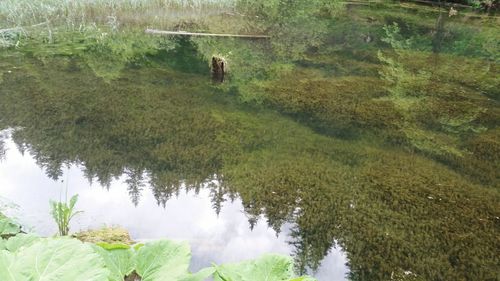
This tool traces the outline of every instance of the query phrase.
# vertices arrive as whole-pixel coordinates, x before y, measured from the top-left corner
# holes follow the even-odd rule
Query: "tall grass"
[[[198,13],[202,15],[208,11],[227,8],[232,6],[233,0],[39,0],[35,1],[31,0],[1,0],[0,5],[0,26],[14,27],[34,25],[42,22],[49,21],[55,24],[65,24],[70,27],[77,27],[82,24],[99,23],[106,23],[110,17],[118,18],[121,22],[146,25],[151,22],[165,17],[171,17],[173,14],[181,12]]]
[[[40,38],[47,42],[54,42],[54,37],[61,32],[70,32],[74,31],[97,34],[121,30],[127,28],[143,29],[149,27],[171,29],[180,23],[201,22],[207,22],[209,17],[233,11],[236,0],[35,0],[0,0],[0,47],[10,47],[18,45],[24,38]],[[226,27],[232,25],[225,23]]]

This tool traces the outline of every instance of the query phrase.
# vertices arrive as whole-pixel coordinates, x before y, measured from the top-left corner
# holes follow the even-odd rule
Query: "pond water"
[[[293,255],[298,270],[324,280],[491,280],[498,279],[500,219],[500,87],[498,18],[464,12],[450,17],[447,10],[421,6],[352,5],[335,14],[314,16],[303,22],[305,13],[294,13],[292,7],[285,16],[288,25],[271,27],[272,40],[151,37],[135,31],[97,35],[67,32],[51,44],[36,40],[20,47],[0,50],[0,195],[19,205],[14,215],[24,224],[42,235],[52,235],[56,229],[48,214],[49,200],[58,200],[67,187],[69,195],[80,194],[78,209],[85,211],[72,224],[73,232],[112,224],[123,226],[139,241],[164,237],[191,241],[194,270],[215,262],[239,261],[271,252]],[[224,82],[211,80],[209,64],[212,54],[225,58],[230,68]],[[203,28],[192,23],[188,27]]]
[[[214,196],[206,187],[197,193],[194,191],[182,192],[171,199],[164,205],[158,205],[152,191],[147,189],[142,193],[140,202],[136,205],[130,200],[125,177],[113,180],[107,188],[97,184],[90,184],[79,167],[66,167],[60,181],[56,181],[47,177],[32,157],[19,153],[13,141],[9,140],[6,144],[8,162],[0,163],[0,186],[2,186],[2,196],[22,207],[11,209],[10,213],[24,225],[31,226],[31,230],[42,235],[50,236],[57,232],[57,226],[51,220],[48,202],[65,196],[66,186],[68,186],[68,196],[79,194],[78,209],[86,211],[75,219],[70,228],[75,231],[99,228],[105,226],[120,226],[129,230],[131,237],[137,241],[145,242],[149,240],[165,238],[189,241],[192,248],[192,257],[191,270],[196,272],[202,268],[210,266],[212,262],[219,263],[236,262],[247,259],[252,259],[269,252],[284,254],[289,254],[292,250],[287,240],[291,225],[283,225],[279,235],[267,226],[264,217],[250,229],[247,217],[244,212],[241,200],[237,199],[224,198],[223,206],[218,214],[214,208]],[[341,250],[334,248],[325,258],[324,266],[320,267],[316,274],[317,278],[326,280],[330,278],[341,281],[347,272],[345,256]],[[217,184],[217,181],[207,181],[206,185]]]

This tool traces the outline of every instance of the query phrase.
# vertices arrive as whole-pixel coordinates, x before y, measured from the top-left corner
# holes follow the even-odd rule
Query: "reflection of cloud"
[[[46,177],[42,170],[38,167],[33,159],[27,155],[23,155],[17,151],[15,144],[10,140],[6,142],[7,152],[6,161],[0,162],[0,195],[5,197],[11,200],[20,206],[23,213],[19,218],[21,223],[28,226],[33,227],[42,234],[46,235],[55,233],[57,229],[55,224],[53,224],[51,220],[48,224],[49,214],[49,199],[58,199],[60,195],[61,184]]]
[[[254,258],[268,252],[288,254],[292,251],[286,242],[289,225],[284,225],[280,237],[266,224],[265,218],[260,219],[251,232],[240,200],[225,201],[219,217],[213,209],[209,189],[203,189],[197,195],[193,192],[181,193],[177,198],[173,198],[166,203],[165,208],[158,205],[151,191],[145,189],[137,207],[131,202],[124,177],[114,180],[108,190],[97,184],[90,185],[79,168],[74,166],[68,168],[62,178],[68,181],[63,183],[49,179],[30,156],[19,153],[11,140],[5,142],[8,149],[6,161],[0,163],[0,195],[7,198],[20,205],[24,214],[20,219],[23,223],[34,226],[41,235],[53,235],[57,230],[49,214],[49,200],[58,200],[63,189],[68,184],[68,196],[78,193],[80,198],[76,208],[85,212],[74,221],[72,230],[95,228],[104,225],[120,225],[129,230],[133,239],[142,240],[164,238],[188,240],[192,247],[193,256],[192,269],[196,270],[211,263],[234,262]],[[332,276],[345,276],[345,257],[339,250],[333,250],[317,273],[321,280],[331,280]]]
[[[333,281],[346,280],[346,275],[348,271],[346,266],[347,260],[345,253],[340,250],[334,248],[330,252],[322,261],[322,266],[318,270],[314,276],[319,280],[329,280]]]

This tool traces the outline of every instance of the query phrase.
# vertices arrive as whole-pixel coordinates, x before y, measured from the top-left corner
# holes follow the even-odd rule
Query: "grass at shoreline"
[[[232,1],[216,1],[212,0],[202,1],[167,0],[86,0],[82,1],[64,0],[43,0],[39,1],[21,0],[6,0],[0,2],[0,47],[6,47],[19,46],[19,42],[35,38],[42,38],[45,42],[52,43],[57,33],[75,32],[96,34],[114,32],[125,29],[143,29],[149,27],[178,29],[188,27],[196,22],[197,26],[203,26],[209,18],[220,15],[234,15]],[[225,24],[218,27],[235,26],[235,24]]]
[[[22,0],[5,0],[0,3],[0,22],[4,25],[15,27],[37,24],[41,22],[50,21],[54,23],[63,23],[69,26],[73,26],[77,27],[81,24],[102,23],[109,23],[109,17],[117,17],[125,20],[127,19],[136,24],[140,21],[146,24],[159,18],[171,17],[173,12],[180,14],[183,13],[198,13],[197,17],[206,14],[207,10],[231,8],[231,1],[215,1],[211,0],[201,1],[167,0],[85,0],[81,1],[65,0],[42,0],[38,1]]]

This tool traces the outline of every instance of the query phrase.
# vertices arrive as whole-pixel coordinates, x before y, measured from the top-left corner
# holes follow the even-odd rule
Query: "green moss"
[[[105,227],[95,230],[83,231],[72,235],[79,240],[84,242],[95,243],[103,243],[113,244],[118,243],[122,244],[133,245],[135,242],[131,240],[130,236],[127,230],[119,227]]]

